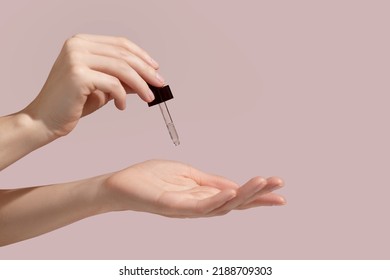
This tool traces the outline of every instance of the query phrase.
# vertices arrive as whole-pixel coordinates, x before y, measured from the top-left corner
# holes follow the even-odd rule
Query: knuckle
[[[118,92],[123,93],[123,88],[121,83],[119,79],[115,77],[113,77],[109,80],[108,84],[109,82],[109,87],[113,88],[114,89]]]
[[[120,70],[121,71],[129,71],[130,67],[131,68],[127,62],[121,59],[118,59],[116,60],[117,66]]]
[[[84,68],[83,66],[78,64],[75,64],[70,66],[70,72],[73,76],[77,77],[81,77],[85,76],[86,72],[85,66]]]
[[[82,58],[82,54],[76,50],[69,50],[66,55],[67,55],[67,59],[70,65],[75,66],[76,66],[81,63]]]
[[[123,36],[119,36],[118,38],[117,36],[117,40],[119,45],[127,47],[130,43],[130,42],[127,38]]]
[[[72,37],[67,39],[64,44],[64,48],[69,51],[80,48],[82,41],[80,38],[73,36]]]
[[[96,89],[93,82],[90,79],[88,75],[88,68],[87,68],[82,65],[78,64],[76,65],[72,65],[69,67],[68,74],[69,79],[71,80],[73,85],[76,87],[78,92],[83,93],[88,93],[95,90]]]
[[[62,63],[66,68],[65,69],[72,74],[78,76],[84,73],[86,69],[82,62],[82,54],[76,51],[69,51],[63,54],[63,59]]]
[[[110,87],[118,87],[120,83],[118,79],[115,77],[111,77],[108,81]]]
[[[156,75],[156,70],[152,68],[152,67],[147,64],[143,62],[141,62],[141,68],[144,73],[151,76],[151,77],[155,77]]]
[[[69,77],[73,83],[79,87],[83,92],[85,89],[85,87],[89,89],[93,88],[88,81],[89,80],[88,78],[87,69],[81,65],[74,65],[69,68]]]
[[[121,59],[126,59],[128,58],[130,54],[125,48],[121,47],[117,47],[117,50],[116,50],[119,57],[123,58]]]

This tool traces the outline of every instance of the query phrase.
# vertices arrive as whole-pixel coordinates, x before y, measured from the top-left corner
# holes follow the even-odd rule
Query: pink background
[[[84,178],[123,168],[134,163],[153,158],[173,159],[188,163],[205,171],[224,175],[241,184],[254,175],[279,175],[286,181],[286,187],[280,191],[288,200],[288,206],[259,208],[210,219],[180,220],[133,212],[112,213],[90,218],[37,238],[0,248],[0,259],[320,259],[388,259],[390,255],[389,237],[390,189],[389,181],[390,135],[389,130],[390,22],[388,1],[143,1],[3,1],[0,6],[1,62],[1,89],[0,116],[12,113],[26,106],[40,90],[65,39],[78,32],[126,36],[147,50],[161,64],[161,73],[171,85],[175,98],[169,105],[183,145],[174,148],[157,107],[149,109],[137,96],[128,96],[128,109],[124,112],[118,112],[112,104],[84,119],[70,135],[35,152],[0,173],[0,186],[15,187],[47,184]]]

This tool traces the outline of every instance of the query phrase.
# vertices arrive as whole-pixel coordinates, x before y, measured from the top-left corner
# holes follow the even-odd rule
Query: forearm
[[[84,218],[109,211],[104,187],[105,175],[96,177],[80,181],[62,184],[27,188],[11,190],[0,190],[0,246],[6,245],[37,236],[75,222]]]
[[[54,136],[49,133],[42,122],[38,120],[35,120],[23,111],[8,116],[0,117],[0,171],[29,153],[54,140]]]

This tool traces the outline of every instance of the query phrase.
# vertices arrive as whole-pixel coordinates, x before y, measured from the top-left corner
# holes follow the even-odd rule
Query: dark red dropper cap
[[[149,107],[153,106],[160,103],[164,102],[168,100],[173,99],[173,95],[170,89],[169,85],[165,85],[162,87],[156,87],[148,84],[149,87],[153,93],[155,97],[155,99],[151,102],[148,103]]]

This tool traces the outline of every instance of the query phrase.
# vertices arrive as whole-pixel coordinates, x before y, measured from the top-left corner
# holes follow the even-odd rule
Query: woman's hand
[[[21,188],[10,190],[0,190],[0,246],[37,236],[91,216],[112,211],[130,210],[148,212],[170,217],[184,218],[207,217],[225,214],[232,210],[269,205],[281,205],[286,204],[284,198],[272,192],[284,185],[281,179],[274,177],[267,179],[259,177],[254,177],[241,187],[235,183],[225,178],[205,173],[185,164],[171,161],[153,160],[137,164],[121,171],[73,182],[27,188]]]
[[[32,119],[40,121],[54,138],[66,135],[75,127],[81,117],[91,113],[103,106],[113,98],[117,109],[124,110],[126,106],[126,93],[135,92],[146,102],[152,101],[154,97],[149,88],[147,83],[157,86],[163,86],[164,82],[163,78],[157,73],[158,65],[145,51],[125,38],[81,34],[68,39],[65,43],[55,63],[43,88],[37,97],[23,112],[28,114]]]
[[[129,210],[149,212],[169,217],[188,218],[223,215],[235,209],[243,209],[260,206],[279,205],[285,204],[284,198],[271,192],[283,186],[283,181],[275,177],[267,179],[260,177],[254,177],[241,187],[235,183],[225,178],[204,173],[190,166],[178,162],[157,160],[140,163],[110,175],[103,184],[108,193],[104,194],[110,210]]]

